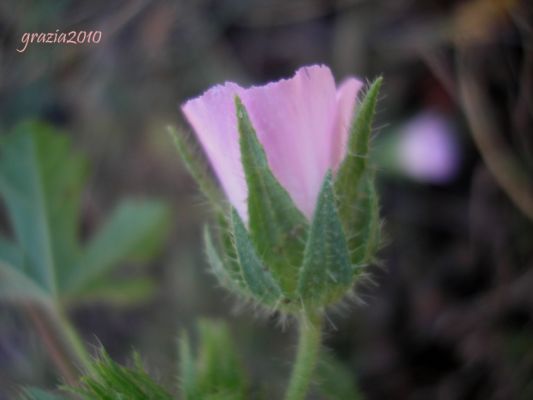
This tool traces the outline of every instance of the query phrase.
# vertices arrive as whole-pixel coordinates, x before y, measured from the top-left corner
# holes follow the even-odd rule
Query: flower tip
[[[374,79],[369,85],[368,91],[373,91],[377,93],[379,92],[383,83],[383,77],[384,76],[380,75]]]
[[[239,95],[237,94],[235,94],[234,97],[234,102],[237,109],[238,110],[244,107],[241,99]]]

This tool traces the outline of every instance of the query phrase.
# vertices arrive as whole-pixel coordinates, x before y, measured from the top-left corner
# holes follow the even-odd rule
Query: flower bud
[[[331,73],[326,66],[315,66],[299,69],[293,78],[246,90],[232,83],[213,88],[198,98],[188,101],[183,107],[183,111],[196,132],[230,202],[231,207],[216,205],[219,210],[220,252],[206,230],[206,246],[208,258],[215,274],[226,288],[271,309],[292,313],[305,308],[320,309],[341,299],[352,286],[364,266],[372,260],[379,243],[379,209],[372,168],[368,165],[369,139],[381,78],[375,81],[360,104],[355,108],[356,95],[362,84],[354,78],[348,79],[337,91]],[[178,146],[185,155],[183,139],[177,138]],[[195,171],[187,162],[196,178],[206,175]],[[357,112],[350,126],[353,109]],[[201,187],[210,186],[200,182]]]

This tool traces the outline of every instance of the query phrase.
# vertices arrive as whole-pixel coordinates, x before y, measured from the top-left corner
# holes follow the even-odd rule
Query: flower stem
[[[308,390],[317,361],[320,348],[321,340],[322,316],[317,313],[312,315],[306,314],[302,314],[299,320],[299,340],[296,358],[293,369],[288,388],[286,393],[285,400],[303,400]]]

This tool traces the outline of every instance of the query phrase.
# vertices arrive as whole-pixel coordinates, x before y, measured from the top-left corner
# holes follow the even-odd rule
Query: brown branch
[[[24,306],[25,311],[32,322],[50,357],[60,374],[64,377],[65,381],[68,385],[77,385],[77,374],[73,365],[69,359],[67,352],[63,347],[50,321],[50,319],[44,307],[31,303],[26,303]]]
[[[467,119],[474,140],[486,165],[500,186],[508,195],[515,205],[529,218],[533,221],[533,180],[529,176],[517,157],[497,132],[497,123],[493,118],[494,113],[487,100],[481,85],[472,70],[467,67],[467,60],[466,49],[460,49],[458,57],[458,82],[461,104]]]

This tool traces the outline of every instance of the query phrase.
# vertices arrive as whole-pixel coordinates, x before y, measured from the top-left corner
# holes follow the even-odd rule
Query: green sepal
[[[217,217],[219,236],[219,243],[222,250],[222,259],[226,268],[233,279],[237,280],[243,287],[246,287],[242,279],[241,268],[239,264],[237,255],[234,244],[231,218],[231,214],[229,211],[227,215],[218,214]],[[231,207],[227,210],[230,211]]]
[[[354,273],[360,272],[362,266],[371,262],[380,245],[381,222],[379,212],[379,199],[375,185],[374,171],[367,171],[360,182],[359,189],[359,195],[354,206],[354,220],[352,234],[348,239],[352,262],[354,262]]]
[[[246,110],[240,99],[236,97],[235,101],[240,135],[240,142],[241,158],[248,188],[248,204],[249,226],[252,240],[263,259],[287,296],[291,296],[297,285],[299,267],[302,261],[305,241],[308,229],[308,223],[305,217],[295,205],[290,196],[277,180],[271,171],[264,150],[257,137]]]
[[[242,276],[247,285],[248,289],[255,299],[261,303],[271,306],[276,306],[279,302],[282,296],[282,291],[270,272],[263,264],[258,255],[244,224],[236,210],[232,208],[232,225],[234,237],[235,247],[241,269]]]
[[[347,154],[340,166],[335,179],[335,190],[340,217],[348,240],[348,246],[351,251],[351,263],[356,264],[362,264],[367,260],[367,256],[361,257],[361,251],[354,251],[359,248],[367,246],[359,241],[364,237],[360,231],[362,226],[366,225],[359,219],[366,214],[361,211],[361,202],[360,197],[365,196],[364,188],[367,184],[361,181],[373,179],[373,174],[369,173],[368,159],[369,151],[369,144],[378,96],[382,83],[381,76],[372,83],[364,98],[357,108],[356,114],[350,132]],[[371,223],[379,225],[379,218]],[[369,230],[373,230],[377,227],[373,227]]]
[[[212,272],[223,287],[236,294],[244,295],[246,297],[250,296],[247,286],[240,272],[240,267],[237,260],[230,261],[228,254],[220,255],[217,250],[208,227],[204,227],[204,241],[208,263],[210,264]],[[227,232],[222,232],[223,235],[228,235]]]
[[[318,199],[307,243],[303,262],[300,273],[298,291],[304,305],[316,306],[324,306],[342,297],[352,284],[353,276],[349,252],[343,230],[335,204],[331,172],[328,172],[324,180]]]
[[[227,213],[228,208],[224,201],[224,197],[215,181],[211,176],[209,169],[205,162],[199,157],[200,151],[191,139],[186,136],[183,132],[178,132],[173,126],[167,126],[167,130],[173,139],[178,152],[187,170],[197,183],[200,190],[207,199],[216,212],[223,214]]]

